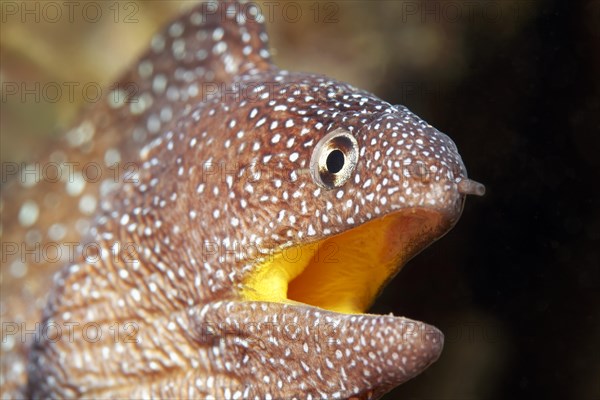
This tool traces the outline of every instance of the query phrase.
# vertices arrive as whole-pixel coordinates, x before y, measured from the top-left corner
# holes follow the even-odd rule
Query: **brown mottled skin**
[[[401,317],[339,312],[316,307],[342,278],[352,259],[371,256],[359,251],[369,243],[342,239],[343,234],[397,215],[399,224],[384,240],[393,250],[396,263],[382,285],[395,274],[402,264],[450,229],[460,217],[465,195],[482,191],[467,175],[453,141],[401,106],[393,106],[364,91],[323,76],[282,71],[270,62],[263,25],[237,2],[222,2],[215,13],[201,14],[203,5],[189,11],[153,39],[151,48],[122,79],[123,87],[133,82],[138,88],[137,103],[104,101],[86,112],[60,146],[50,150],[42,162],[61,156],[70,161],[107,163],[118,153],[121,163],[135,162],[135,176],[120,177],[115,185],[87,182],[81,192],[65,194],[65,183],[42,182],[27,188],[16,180],[2,189],[2,241],[21,242],[35,238],[46,244],[51,240],[46,233],[52,224],[63,224],[68,232],[61,240],[96,244],[85,258],[79,248],[76,259],[28,266],[22,277],[8,272],[16,256],[2,264],[2,321],[26,321],[28,330],[39,320],[42,327],[74,325],[70,339],[50,340],[47,335],[2,350],[2,396],[139,398],[146,397],[210,398],[376,398],[421,372],[439,357],[444,338],[436,328]],[[286,248],[325,241],[337,245],[337,275],[320,274],[318,268],[298,279],[310,280],[309,291],[290,284],[290,299],[315,299],[305,304],[292,301],[256,301],[248,280],[271,258]],[[348,133],[357,143],[358,163],[336,188],[316,182],[311,157],[319,140],[335,130]],[[33,225],[24,226],[19,215],[26,200],[39,205],[39,215]],[[85,325],[93,325],[104,335],[92,341]],[[44,200],[51,191],[59,202],[52,210]],[[366,293],[362,304],[369,304],[377,293]],[[342,292],[339,297],[351,303],[357,300]],[[91,199],[97,200],[91,213]]]

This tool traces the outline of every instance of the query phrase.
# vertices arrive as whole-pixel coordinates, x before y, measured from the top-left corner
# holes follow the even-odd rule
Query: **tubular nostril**
[[[462,194],[469,195],[483,196],[485,193],[485,186],[480,183],[470,179],[462,179],[458,184],[458,192]]]

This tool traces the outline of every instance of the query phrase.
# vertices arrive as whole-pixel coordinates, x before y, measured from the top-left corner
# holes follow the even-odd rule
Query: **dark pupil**
[[[345,159],[343,152],[339,150],[334,150],[329,153],[327,157],[326,164],[327,168],[330,173],[336,173],[340,171],[343,167]]]

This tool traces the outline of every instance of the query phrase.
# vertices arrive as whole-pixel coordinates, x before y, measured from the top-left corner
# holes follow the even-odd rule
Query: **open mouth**
[[[242,296],[245,300],[295,304],[301,303],[344,314],[363,314],[372,304],[382,289],[399,271],[406,262],[448,230],[449,225],[443,213],[429,209],[413,208],[399,211],[374,220],[339,234],[314,242],[284,249],[263,262],[246,281]]]

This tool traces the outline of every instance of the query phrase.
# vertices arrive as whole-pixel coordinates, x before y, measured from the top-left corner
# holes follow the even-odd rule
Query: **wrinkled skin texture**
[[[205,16],[201,5],[175,21],[153,39],[151,48],[121,80],[124,86],[133,82],[139,87],[135,104],[120,93],[110,93],[105,101],[86,112],[58,148],[65,160],[105,163],[117,154],[122,162],[134,162],[133,175],[124,174],[114,183],[89,183],[77,194],[65,194],[65,186],[43,181],[32,187],[12,182],[13,190],[2,190],[3,213],[17,216],[23,203],[34,200],[42,209],[33,225],[24,226],[18,217],[4,220],[2,240],[22,241],[33,230],[44,232],[58,221],[69,231],[63,239],[95,244],[73,261],[39,265],[22,277],[3,277],[3,321],[26,321],[28,328],[41,319],[43,327],[71,327],[69,340],[49,340],[48,335],[16,345],[2,357],[3,394],[49,397],[307,398],[376,398],[421,372],[439,357],[444,337],[433,327],[401,317],[341,314],[307,305],[248,301],[241,295],[246,280],[267,257],[283,248],[316,242],[397,212],[420,210],[437,215],[436,227],[415,239],[403,262],[449,230],[461,215],[464,197],[458,186],[468,178],[453,141],[401,106],[393,106],[368,93],[320,75],[284,72],[270,62],[263,25],[248,17],[248,7],[229,1]],[[338,128],[353,134],[359,146],[358,164],[346,183],[335,189],[321,188],[309,173],[312,150],[322,137]],[[60,213],[44,208],[44,196],[53,191],[61,199]],[[90,340],[89,323],[104,334],[96,340]],[[51,149],[43,160],[57,158],[57,149]],[[60,268],[47,295],[51,275]],[[3,271],[16,261],[9,259]]]

